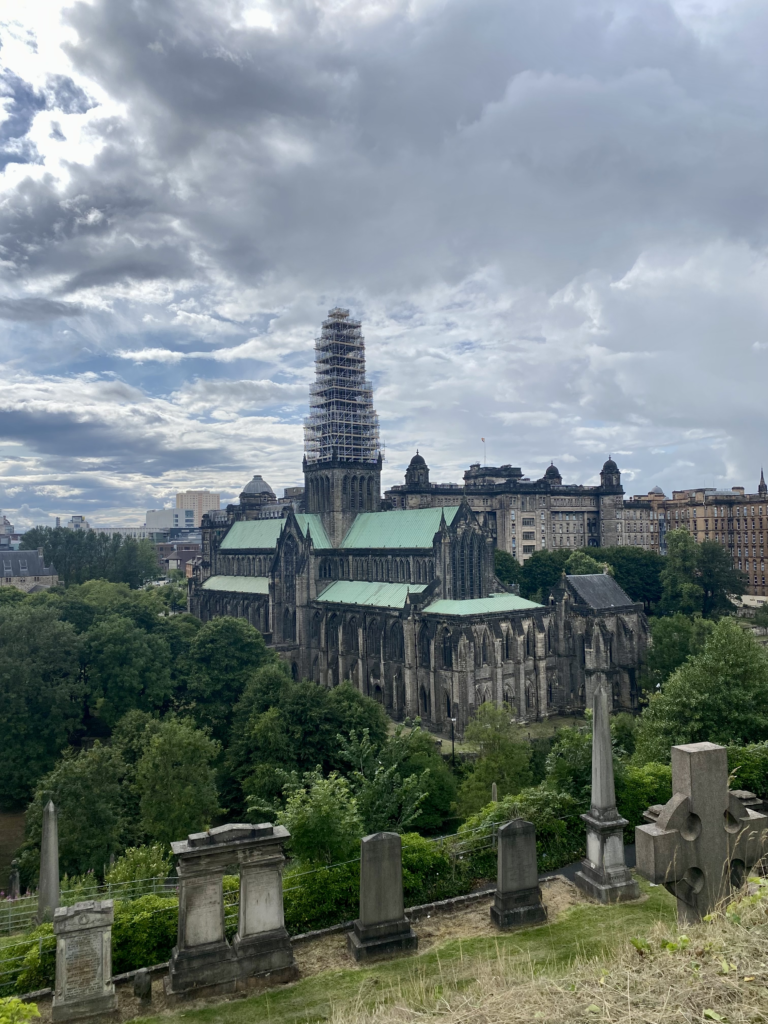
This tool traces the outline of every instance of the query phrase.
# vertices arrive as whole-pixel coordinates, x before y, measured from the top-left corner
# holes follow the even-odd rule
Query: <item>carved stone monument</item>
[[[404,915],[401,837],[395,833],[380,832],[363,838],[361,845],[360,878],[360,916],[354,923],[353,930],[347,933],[348,952],[358,961],[397,952],[416,950],[419,940]]]
[[[590,896],[604,904],[635,899],[640,896],[639,886],[626,866],[624,851],[623,831],[628,822],[619,815],[616,804],[613,759],[607,691],[602,681],[595,690],[593,705],[592,782],[590,811],[582,817],[587,826],[587,855],[575,877],[576,885]]]
[[[682,924],[695,923],[729,897],[742,883],[748,870],[765,854],[768,835],[768,817],[744,806],[736,796],[728,791],[727,751],[724,747],[705,742],[671,747],[673,798],[651,815],[652,823],[636,827],[637,871],[653,883],[662,884],[677,898],[678,921]]]
[[[544,922],[548,915],[542,903],[542,895],[538,880],[535,828],[533,824],[522,819],[517,819],[501,826],[498,831],[497,887],[494,904],[490,908],[491,919],[499,928],[506,929]]]
[[[57,939],[56,950],[55,989],[51,1012],[52,1021],[68,1021],[96,1015],[107,1015],[117,1010],[117,998],[112,980],[111,955],[111,930],[113,922],[113,900],[100,901],[88,901],[56,909],[53,920],[53,929]]]
[[[57,811],[53,803],[50,799],[43,810],[41,849],[38,894],[37,924],[53,920],[55,910],[59,906],[60,894]]]
[[[14,859],[11,865],[11,869],[9,877],[9,883],[8,900],[19,900],[21,893],[19,863],[18,859]]]
[[[250,987],[259,978],[277,982],[291,980],[297,975],[291,944],[284,926],[282,888],[283,845],[290,836],[285,827],[268,824],[228,824],[171,844],[178,859],[179,891],[179,916],[177,945],[173,951],[165,986],[168,996],[194,996],[226,993]],[[239,929],[232,946],[225,937],[223,875],[234,868],[240,871]]]

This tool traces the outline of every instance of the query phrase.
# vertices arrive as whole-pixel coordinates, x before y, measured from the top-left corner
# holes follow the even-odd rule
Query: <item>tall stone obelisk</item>
[[[587,855],[575,877],[576,885],[590,896],[603,904],[631,900],[640,897],[639,887],[626,866],[623,839],[623,831],[628,822],[619,815],[616,804],[615,787],[608,698],[604,681],[595,689],[593,705],[592,778],[591,805],[589,813],[581,816],[587,825]]]
[[[43,815],[38,896],[37,922],[52,921],[56,909],[59,905],[60,893],[57,810],[50,799],[44,808]]]

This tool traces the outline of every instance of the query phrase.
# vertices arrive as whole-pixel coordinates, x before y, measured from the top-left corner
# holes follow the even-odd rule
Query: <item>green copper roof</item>
[[[233,593],[244,593],[269,595],[269,577],[227,576],[212,576],[202,584],[202,589],[210,591],[217,591]]]
[[[422,585],[376,582],[339,580],[330,584],[317,599],[318,602],[325,602],[354,605],[364,605],[376,607],[400,609],[404,607],[408,593],[421,593],[427,585]]]
[[[307,527],[309,527],[314,547],[317,550],[331,549],[332,546],[328,538],[323,525],[321,516],[316,514],[297,514],[296,519],[301,530],[306,538]]]
[[[543,606],[513,594],[496,594],[485,598],[466,600],[439,600],[423,609],[423,614],[431,614],[443,616],[467,616],[518,611],[543,607]]]
[[[364,548],[381,549],[432,549],[434,535],[439,531],[442,514],[449,525],[458,511],[458,505],[425,509],[400,510],[359,514],[342,542],[343,549],[360,549]]]
[[[230,529],[221,544],[221,550],[274,550],[286,521],[283,517],[274,519],[254,520],[236,522]],[[330,549],[331,546],[319,515],[309,514],[296,514],[297,523],[305,537],[309,527],[316,550]]]
[[[274,550],[284,524],[284,519],[265,519],[261,520],[240,521],[233,524],[221,544],[221,550],[241,550],[245,549],[256,550]]]

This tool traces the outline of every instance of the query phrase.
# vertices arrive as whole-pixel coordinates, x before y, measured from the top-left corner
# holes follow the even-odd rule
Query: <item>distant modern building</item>
[[[172,508],[169,507],[157,510],[147,510],[146,515],[146,529],[157,531],[162,530],[168,530],[176,528],[189,529],[199,528],[200,522],[196,520],[196,511],[193,507],[181,508]]]
[[[220,495],[206,490],[191,490],[183,492],[176,493],[176,510],[193,510],[193,521],[187,525],[198,529],[201,525],[202,518],[208,511],[220,510]]]
[[[13,551],[3,549],[0,553],[0,563],[2,567],[2,577],[0,577],[0,585],[11,586],[25,592],[37,592],[58,584],[58,576],[53,566],[46,567],[44,563],[43,550],[39,548],[35,551]]]
[[[65,528],[80,531],[86,531],[90,529],[90,525],[83,515],[72,515],[72,517],[64,524]],[[57,526],[59,522],[57,518]]]

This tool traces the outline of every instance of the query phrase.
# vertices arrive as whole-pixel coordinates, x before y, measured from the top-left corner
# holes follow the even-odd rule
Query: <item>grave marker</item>
[[[727,749],[709,742],[673,746],[671,750],[673,797],[660,808],[654,822],[636,827],[637,870],[654,884],[663,884],[677,899],[678,920],[681,924],[694,923],[713,911],[721,901],[729,898],[742,883],[748,870],[765,854],[768,831],[768,817],[747,807],[728,789]]]
[[[52,1022],[69,1021],[95,1015],[109,1014],[117,1010],[117,999],[111,973],[111,930],[114,916],[112,900],[96,901],[92,900],[56,909],[53,920],[53,929],[57,939],[56,948],[55,988],[51,1012]]]
[[[516,819],[501,826],[498,830],[497,888],[494,903],[490,909],[491,918],[498,927],[505,929],[544,922],[547,917],[546,909],[542,904],[542,895],[538,880],[535,828],[533,824],[522,819]]]
[[[37,924],[52,920],[60,901],[60,887],[57,820],[58,812],[50,798],[43,811],[41,848],[38,895]]]
[[[581,816],[587,826],[587,855],[575,877],[576,885],[590,896],[604,904],[637,899],[640,895],[639,887],[626,866],[624,851],[623,831],[628,822],[619,815],[616,804],[613,761],[608,700],[605,684],[601,682],[595,690],[593,704],[592,783],[590,812]]]
[[[354,922],[353,931],[347,933],[348,950],[356,960],[417,949],[418,939],[404,913],[402,874],[402,852],[400,835],[393,833],[381,832],[363,838],[361,843],[360,880],[360,917]]]

